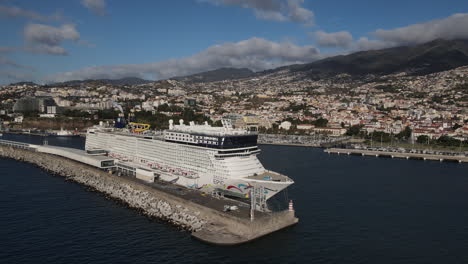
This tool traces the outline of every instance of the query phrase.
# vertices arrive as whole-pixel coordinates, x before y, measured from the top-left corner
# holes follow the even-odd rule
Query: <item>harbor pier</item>
[[[460,155],[447,155],[427,154],[419,153],[397,152],[382,151],[359,149],[354,149],[334,148],[330,148],[323,151],[330,154],[335,154],[358,155],[365,156],[386,157],[393,158],[410,159],[429,160],[442,162],[443,161],[449,161],[461,163],[465,163],[468,162],[468,157]]]

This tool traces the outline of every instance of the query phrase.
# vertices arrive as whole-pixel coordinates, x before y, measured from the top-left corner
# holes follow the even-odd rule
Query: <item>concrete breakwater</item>
[[[287,211],[272,213],[266,213],[256,212],[255,220],[251,221],[249,217],[227,213],[215,207],[222,207],[224,201],[218,201],[216,206],[208,206],[209,199],[213,200],[213,198],[203,197],[199,195],[198,199],[185,199],[173,193],[152,187],[139,182],[134,179],[109,174],[102,170],[59,156],[37,152],[33,150],[23,149],[0,145],[0,158],[9,158],[33,164],[52,173],[62,176],[69,180],[85,185],[114,199],[122,201],[130,207],[138,209],[148,216],[162,219],[192,232],[193,236],[205,242],[221,245],[233,245],[247,242],[297,223],[298,219],[294,216],[294,211]]]

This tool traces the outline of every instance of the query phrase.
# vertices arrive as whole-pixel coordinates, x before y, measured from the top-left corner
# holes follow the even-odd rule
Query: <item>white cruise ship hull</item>
[[[218,149],[168,141],[163,138],[151,137],[118,132],[111,130],[90,129],[87,134],[85,150],[107,150],[108,155],[116,159],[123,164],[128,164],[145,169],[154,173],[155,178],[178,185],[190,188],[194,188],[204,192],[221,191],[240,197],[248,198],[253,187],[261,187],[267,200],[293,183],[288,177],[265,169],[256,156],[259,152],[257,146],[231,149]]]

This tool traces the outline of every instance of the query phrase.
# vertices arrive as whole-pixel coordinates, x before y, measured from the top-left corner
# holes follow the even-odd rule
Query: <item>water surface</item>
[[[219,247],[207,245],[191,238],[190,234],[164,222],[150,219],[78,184],[64,181],[61,177],[51,175],[31,165],[0,158],[0,258],[3,263],[229,263],[468,263],[468,165],[464,164],[354,156],[342,156],[325,154],[321,149],[263,145],[259,158],[267,168],[289,175],[296,183],[289,188],[288,192],[277,197],[277,202],[285,202],[293,198],[296,212],[301,221],[298,225],[270,235],[248,244],[235,247]],[[65,146],[83,147],[83,138],[49,138],[49,144]],[[3,139],[13,139],[36,143],[42,142],[42,137],[9,135],[4,135]]]

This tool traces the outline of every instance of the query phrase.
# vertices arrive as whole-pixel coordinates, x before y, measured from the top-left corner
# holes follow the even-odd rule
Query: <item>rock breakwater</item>
[[[171,195],[137,183],[125,178],[119,177],[74,161],[57,156],[4,146],[0,146],[0,157],[12,159],[33,164],[51,173],[62,176],[69,180],[82,184],[106,195],[111,198],[119,200],[125,203],[132,208],[138,209],[145,214],[151,217],[160,218],[189,231],[197,231],[203,228],[207,221],[199,211],[178,198]]]
[[[151,217],[162,219],[191,232],[194,237],[206,242],[219,245],[234,245],[244,243],[292,225],[298,222],[293,210],[273,213],[264,213],[256,212],[255,220],[251,220],[250,217],[223,212],[222,205],[230,202],[223,200],[218,200],[214,198],[195,199],[199,194],[189,197],[181,196],[167,190],[160,190],[158,186],[149,186],[139,182],[135,179],[113,175],[93,167],[62,157],[35,151],[33,146],[27,149],[15,148],[10,146],[0,145],[0,158],[8,158],[33,164],[51,173],[61,176],[68,180],[82,184],[99,192],[113,199],[119,200]],[[214,200],[215,204],[208,205]]]

